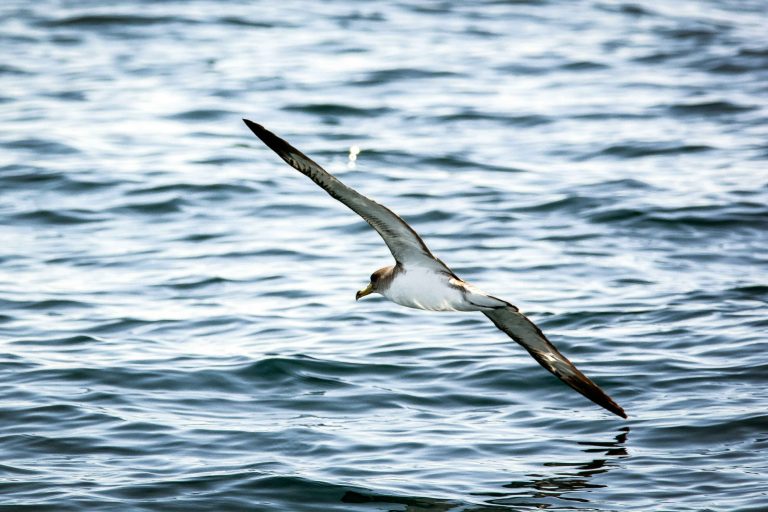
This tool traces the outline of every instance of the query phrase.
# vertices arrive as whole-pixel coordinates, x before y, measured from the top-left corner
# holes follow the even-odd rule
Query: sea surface
[[[266,2],[5,0],[0,8],[0,511],[399,511],[422,512],[573,511],[767,511],[768,502],[768,4],[762,0],[600,1],[577,0],[356,2],[348,0]],[[365,223],[279,159],[243,126],[242,117],[262,123],[320,162],[344,181],[401,214],[459,276],[525,310],[559,348],[627,410],[628,421],[601,410],[553,377],[481,315],[433,313],[403,308],[377,297],[353,300],[373,270],[393,262],[383,242]]]

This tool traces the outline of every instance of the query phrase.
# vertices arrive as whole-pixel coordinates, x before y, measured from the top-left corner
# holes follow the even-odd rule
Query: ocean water
[[[684,0],[677,2],[563,1],[233,2],[10,0],[0,10],[0,510],[39,511],[743,511],[768,511],[768,7],[764,1]],[[480,314],[443,314],[409,310],[374,297],[353,301],[373,270],[392,262],[386,247],[367,225],[266,149],[240,121],[243,116],[263,124],[305,151],[350,185],[401,213],[456,274],[526,310],[561,350],[629,412],[626,422],[600,409],[552,377]]]

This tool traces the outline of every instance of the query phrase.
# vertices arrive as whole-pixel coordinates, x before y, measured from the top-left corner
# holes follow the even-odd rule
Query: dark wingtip
[[[247,119],[243,118],[242,120],[251,131],[258,136],[261,137],[260,135],[268,131],[264,127],[257,123],[255,123]]]
[[[242,120],[251,131],[267,146],[274,151],[285,161],[290,165],[295,166],[290,160],[292,156],[300,156],[308,160],[311,160],[287,142],[265,128],[259,124],[243,118]]]
[[[574,378],[564,378],[558,375],[565,383],[598,405],[610,412],[625,419],[629,418],[624,409],[620,406],[597,385],[574,367],[573,369],[577,372]]]
[[[624,419],[628,419],[628,416],[622,408],[616,404],[614,404],[616,408],[611,410],[610,411]]]
[[[597,399],[587,396],[598,404],[605,408],[607,410],[625,419],[629,419],[623,408],[619,405],[599,388],[597,388],[602,396],[601,399],[595,400]]]

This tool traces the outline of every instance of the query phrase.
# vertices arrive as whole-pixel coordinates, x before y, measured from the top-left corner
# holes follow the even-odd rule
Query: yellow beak
[[[356,294],[356,301],[363,297],[372,293],[373,293],[374,289],[373,288],[373,284],[369,283],[368,286],[363,289],[358,291]]]

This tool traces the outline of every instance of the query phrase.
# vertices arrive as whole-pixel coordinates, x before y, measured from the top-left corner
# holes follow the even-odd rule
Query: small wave
[[[711,229],[738,228],[751,228],[764,229],[768,228],[768,212],[764,206],[747,204],[720,205],[666,209],[647,210],[634,208],[614,208],[591,213],[588,217],[594,223],[616,223],[637,226],[663,226],[669,228],[691,228],[703,230]]]
[[[88,14],[45,20],[40,22],[41,26],[53,28],[62,27],[87,28],[97,28],[115,26],[123,27],[128,26],[142,26],[160,24],[183,22],[189,23],[191,20],[175,16],[154,16],[130,14]]]
[[[7,165],[0,168],[0,185],[5,188],[15,187],[21,189],[27,189],[31,187],[39,188],[44,187],[69,192],[84,192],[114,186],[121,182],[101,176],[99,181],[93,181],[82,179],[68,174],[30,165]]]
[[[219,24],[220,23],[237,26],[256,28],[263,28],[288,27],[289,25],[283,22],[278,23],[271,21],[266,21],[243,17],[241,16],[223,16],[218,19]]]
[[[199,278],[178,282],[166,283],[158,286],[181,290],[191,290],[230,283],[235,281],[216,276],[215,277]]]
[[[712,146],[688,144],[672,145],[662,142],[654,142],[652,143],[637,143],[612,145],[588,156],[585,158],[592,158],[606,156],[626,158],[641,158],[651,156],[673,155],[699,153],[714,150]]]
[[[754,110],[756,106],[741,105],[727,101],[708,101],[706,102],[684,103],[669,105],[666,108],[669,112],[678,115],[702,116],[723,114],[732,114],[741,113]]]
[[[495,165],[488,163],[472,161],[455,155],[437,157],[432,156],[419,159],[419,165],[434,167],[442,169],[450,168],[459,169],[480,169],[490,171],[515,173],[524,171],[518,168]]]
[[[516,115],[481,112],[474,110],[463,110],[458,112],[436,116],[434,119],[439,122],[470,121],[489,121],[498,122],[512,126],[528,127],[548,124],[554,122],[549,116],[529,114],[531,115]]]
[[[132,203],[112,208],[108,211],[118,213],[133,213],[149,215],[179,213],[187,202],[179,196],[165,200],[143,203]]]
[[[608,69],[611,67],[608,65],[603,63],[591,61],[573,61],[559,66],[559,69],[569,71],[592,71],[599,70]]]
[[[44,338],[24,339],[16,341],[15,343],[23,345],[33,345],[51,347],[63,347],[61,346],[73,347],[86,346],[94,344],[100,344],[104,343],[103,339],[97,337],[80,334],[82,335],[77,335],[60,338],[51,338],[53,339]],[[76,307],[81,303],[77,303],[73,305],[65,304],[64,307]],[[61,305],[54,305],[57,307]],[[50,307],[51,305],[46,306]]]
[[[71,146],[62,143],[44,139],[32,138],[22,139],[4,143],[2,144],[9,149],[18,149],[30,151],[41,154],[67,155],[79,153],[79,150]]]
[[[166,116],[167,119],[186,121],[215,121],[232,117],[236,114],[230,111],[221,109],[195,109],[173,114]]]
[[[25,222],[42,225],[58,225],[58,226],[82,224],[96,222],[103,220],[103,218],[94,212],[86,210],[77,209],[77,210],[68,209],[52,210],[42,209],[26,212],[18,213],[13,215],[13,219],[20,222]]]
[[[585,197],[573,195],[571,196],[524,206],[512,207],[510,211],[523,212],[542,213],[559,211],[570,214],[580,213],[580,212],[599,207],[604,204],[604,200],[596,197]]]
[[[128,190],[125,195],[146,195],[167,193],[192,194],[207,194],[212,193],[218,195],[225,193],[233,193],[252,194],[255,190],[252,186],[241,184],[219,183],[186,183],[180,182]]]
[[[402,368],[398,366],[378,363],[368,363],[364,364],[321,359],[305,356],[295,356],[291,357],[271,357],[259,360],[238,369],[234,371],[238,376],[249,379],[261,379],[273,377],[287,377],[299,375],[302,371],[308,371],[318,374],[336,377],[359,375],[371,375],[377,372],[397,372]]]
[[[727,33],[729,26],[725,25],[714,25],[710,26],[689,24],[688,26],[668,27],[660,27],[655,30],[656,33],[667,38],[680,41],[692,41],[702,43],[712,41],[723,34]]]
[[[32,74],[28,72],[19,67],[7,64],[0,64],[0,75],[16,75],[20,76],[27,75]]]
[[[365,86],[380,85],[401,81],[416,80],[421,80],[437,78],[445,78],[457,76],[455,73],[446,71],[438,71],[425,69],[405,68],[394,68],[378,70],[369,73],[363,78],[352,82],[353,85]]]
[[[296,104],[283,107],[283,110],[289,111],[300,112],[317,115],[326,116],[351,117],[376,117],[387,113],[391,110],[385,107],[372,108],[356,107],[347,105],[330,103],[319,103],[317,104]]]

